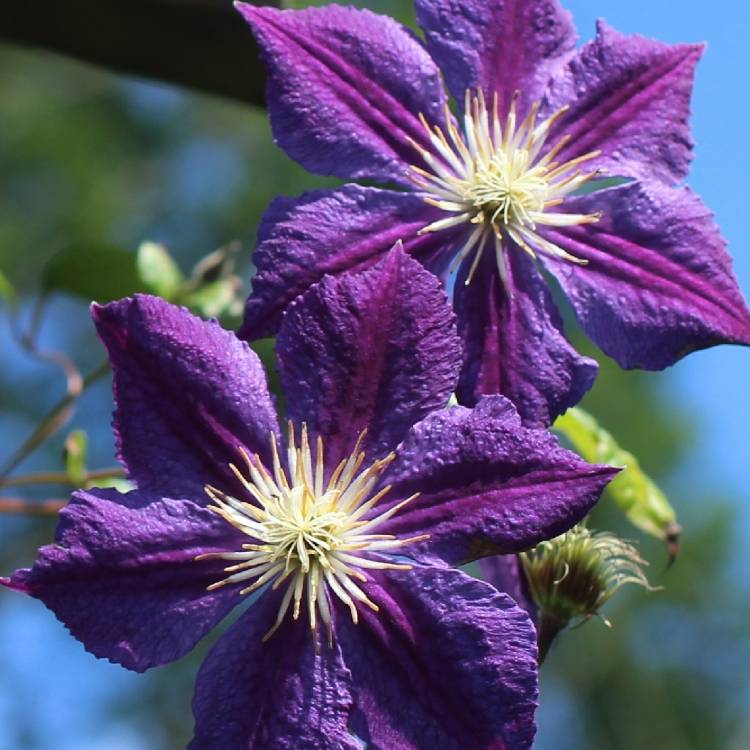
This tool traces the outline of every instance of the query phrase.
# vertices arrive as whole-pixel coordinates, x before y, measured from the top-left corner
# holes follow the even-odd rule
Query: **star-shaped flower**
[[[275,138],[287,153],[312,172],[397,185],[399,190],[349,185],[273,202],[264,219],[254,260],[258,269],[241,334],[250,339],[273,333],[288,302],[323,275],[368,267],[399,238],[414,257],[443,279],[452,295],[464,347],[465,365],[458,391],[460,402],[471,404],[483,393],[506,393],[529,423],[547,424],[584,394],[594,380],[597,363],[576,353],[567,341],[543,270],[556,278],[572,305],[582,327],[600,348],[625,368],[662,369],[691,351],[722,342],[750,343],[750,318],[712,215],[688,188],[675,186],[687,174],[692,146],[687,120],[694,68],[703,48],[698,45],[669,45],[636,36],[624,36],[601,22],[595,39],[577,51],[571,17],[553,0],[414,0],[427,47],[390,18],[338,5],[294,11],[237,4],[258,39],[269,73],[267,101]],[[442,79],[455,100],[458,116],[450,113]]]
[[[324,279],[291,305],[279,333],[277,352],[289,426],[284,438],[258,356],[233,334],[154,297],[141,296],[94,308],[94,319],[114,365],[115,426],[120,456],[138,490],[125,495],[112,490],[78,491],[62,513],[55,543],[41,549],[37,563],[1,582],[42,600],[92,653],[139,671],[177,659],[188,651],[236,605],[250,605],[213,646],[199,673],[193,706],[196,720],[194,750],[354,750],[365,745],[376,750],[530,748],[537,691],[535,634],[528,616],[506,595],[450,566],[496,551],[514,553],[567,530],[588,511],[616,470],[588,464],[559,446],[548,432],[523,426],[509,401],[499,396],[485,398],[474,408],[446,407],[459,375],[460,349],[454,318],[438,280],[397,247],[379,265],[358,274]]]

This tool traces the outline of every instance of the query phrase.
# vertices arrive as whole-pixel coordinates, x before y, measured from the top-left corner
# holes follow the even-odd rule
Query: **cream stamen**
[[[597,171],[584,172],[578,169],[580,165],[597,157],[600,152],[594,151],[560,164],[553,160],[570,139],[566,134],[540,158],[542,150],[553,123],[567,110],[565,106],[538,124],[539,101],[533,104],[523,121],[517,122],[516,104],[518,93],[514,96],[504,124],[498,114],[498,96],[494,95],[491,113],[481,91],[473,98],[468,90],[466,95],[463,136],[457,129],[452,114],[446,109],[447,133],[420,118],[434,149],[432,153],[421,147],[416,148],[431,171],[415,166],[411,167],[410,178],[425,193],[424,202],[450,214],[422,228],[420,234],[442,231],[463,224],[475,225],[452,261],[451,272],[473,255],[465,283],[471,282],[487,242],[492,237],[498,272],[505,288],[510,292],[505,256],[509,239],[532,257],[541,252],[582,266],[586,261],[571,255],[539,234],[538,226],[561,227],[597,222],[601,214],[577,214],[549,211],[562,203],[566,197],[597,175]]]
[[[268,584],[274,591],[287,582],[274,625],[264,636],[265,641],[279,628],[291,606],[293,619],[298,620],[304,599],[312,631],[321,620],[332,640],[331,601],[338,598],[348,609],[355,624],[358,620],[357,601],[377,612],[378,607],[352,579],[365,583],[369,580],[364,570],[409,570],[411,565],[384,560],[380,555],[390,553],[405,545],[426,539],[425,534],[400,540],[392,535],[375,533],[376,529],[418,496],[413,495],[374,517],[364,518],[382,499],[391,488],[385,487],[371,494],[382,474],[395,457],[394,452],[362,469],[365,459],[361,447],[366,433],[360,435],[350,456],[341,461],[325,485],[322,438],[317,437],[313,456],[306,424],[302,425],[298,446],[293,427],[290,422],[287,455],[288,474],[282,466],[275,437],[271,437],[273,475],[267,471],[257,455],[251,457],[240,447],[244,467],[229,466],[253,502],[244,502],[207,485],[206,492],[213,502],[209,508],[252,539],[252,543],[242,544],[242,551],[208,553],[195,559],[217,558],[233,562],[224,569],[227,577],[208,586],[211,591],[226,585],[249,581],[240,591],[244,596]]]

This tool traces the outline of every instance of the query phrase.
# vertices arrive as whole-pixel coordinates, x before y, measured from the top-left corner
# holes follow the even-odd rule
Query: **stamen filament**
[[[209,552],[196,556],[196,560],[220,559],[232,563],[223,569],[226,576],[207,587],[210,592],[228,585],[243,583],[240,594],[245,595],[263,589],[276,591],[285,586],[274,623],[262,638],[266,642],[278,629],[291,608],[292,621],[298,621],[304,600],[309,628],[315,633],[318,624],[322,622],[332,643],[334,617],[330,606],[338,601],[349,610],[353,623],[359,620],[358,606],[363,605],[377,612],[378,608],[363,588],[370,580],[364,570],[409,570],[411,565],[389,559],[388,552],[425,539],[423,535],[402,540],[389,533],[377,533],[379,528],[417,496],[412,496],[396,503],[380,514],[372,513],[391,490],[390,486],[378,486],[383,472],[397,457],[393,452],[365,467],[364,430],[359,436],[351,453],[326,477],[323,440],[319,435],[312,441],[306,424],[302,423],[298,442],[291,422],[286,448],[281,454],[274,434],[270,438],[271,470],[266,468],[257,454],[252,456],[242,447],[238,448],[242,461],[228,467],[249,500],[240,500],[210,485],[204,489],[212,502],[209,508],[250,538],[241,551]]]
[[[563,227],[599,222],[600,214],[547,213],[548,209],[564,204],[566,197],[597,175],[597,170],[586,172],[577,167],[600,156],[600,151],[592,151],[560,163],[554,160],[570,143],[570,135],[563,134],[549,147],[546,142],[553,128],[569,108],[564,106],[539,123],[540,102],[533,102],[520,123],[517,109],[521,92],[514,92],[506,118],[500,118],[498,94],[494,94],[490,111],[481,90],[474,95],[467,89],[464,102],[463,134],[456,128],[456,120],[446,107],[444,128],[433,126],[420,114],[420,120],[434,151],[415,145],[427,168],[412,165],[409,176],[422,192],[424,202],[448,214],[422,227],[420,235],[444,231],[465,224],[474,224],[448,266],[452,275],[463,262],[471,260],[464,284],[471,284],[488,239],[492,236],[497,269],[506,293],[513,294],[504,256],[515,246],[535,259],[538,252],[579,264],[585,264],[541,235],[545,227]]]

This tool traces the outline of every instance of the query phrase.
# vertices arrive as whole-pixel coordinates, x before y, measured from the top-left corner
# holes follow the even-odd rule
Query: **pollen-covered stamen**
[[[327,479],[323,457],[323,440],[318,436],[314,451],[310,446],[306,424],[302,424],[299,447],[296,443],[294,427],[289,424],[286,470],[282,464],[275,438],[271,436],[272,472],[265,468],[257,455],[251,457],[240,447],[244,467],[229,466],[250,497],[241,501],[207,485],[206,491],[213,503],[208,507],[253,540],[242,545],[242,551],[209,553],[196,559],[217,558],[233,562],[225,570],[225,578],[209,586],[209,591],[230,584],[245,584],[239,593],[248,594],[269,584],[273,590],[286,585],[275,623],[265,636],[265,641],[277,630],[291,607],[293,619],[298,619],[304,600],[311,630],[315,630],[318,618],[326,625],[330,642],[332,638],[331,601],[334,596],[349,609],[353,622],[358,622],[358,605],[379,610],[358,584],[368,581],[366,570],[379,569],[406,570],[410,565],[387,561],[388,553],[407,544],[425,539],[424,535],[401,539],[392,535],[375,533],[381,525],[417,496],[410,497],[377,515],[370,513],[390,490],[387,486],[373,493],[383,472],[395,457],[394,452],[364,468],[365,455],[361,448],[366,432],[360,434],[352,454],[341,461]]]
[[[566,135],[545,151],[545,145],[552,125],[568,108],[562,108],[543,121],[538,122],[539,101],[533,104],[525,118],[519,124],[516,112],[517,91],[504,123],[499,116],[497,94],[490,113],[481,90],[474,98],[468,90],[466,94],[463,134],[458,131],[453,117],[446,107],[447,132],[421,118],[433,148],[431,152],[414,143],[428,169],[412,165],[410,175],[413,182],[426,194],[425,201],[449,214],[424,227],[419,233],[436,232],[463,224],[470,224],[470,235],[455,255],[450,271],[474,254],[464,283],[470,284],[484,248],[492,244],[502,282],[508,289],[504,239],[509,239],[533,257],[539,252],[580,264],[587,263],[540,236],[537,226],[568,226],[597,222],[601,214],[572,214],[551,210],[563,203],[566,196],[581,187],[596,175],[597,171],[583,171],[580,166],[598,156],[600,152],[591,152],[563,163],[555,162],[555,157],[570,140]]]

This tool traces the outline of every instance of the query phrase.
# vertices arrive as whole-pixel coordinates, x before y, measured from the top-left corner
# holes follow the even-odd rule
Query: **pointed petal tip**
[[[641,179],[595,194],[596,207],[604,210],[603,224],[570,240],[564,230],[553,242],[590,260],[590,266],[552,271],[575,310],[580,324],[596,344],[624,369],[662,370],[695,351],[725,343],[750,344],[750,315],[735,276],[732,261],[712,213],[688,187],[671,188],[652,180]],[[586,210],[586,198],[577,198],[576,211]]]
[[[92,302],[90,306],[91,316],[97,330],[101,335],[105,326],[116,324],[118,320],[122,319],[127,310],[133,306],[138,307],[149,300],[160,300],[160,298],[145,294],[137,293],[131,296],[121,298],[104,304],[96,302]]]
[[[113,312],[133,305],[140,306],[144,304],[154,303],[169,304],[166,300],[158,296],[141,292],[136,292],[134,294],[116,299],[105,303],[101,303],[95,300],[90,303],[90,310],[93,317],[104,317]]]
[[[250,28],[251,32],[259,43],[261,42],[260,36],[264,33],[273,33],[273,14],[280,15],[285,11],[276,7],[264,5],[259,6],[251,3],[240,0],[233,2],[234,9],[239,13]],[[275,136],[273,141],[276,142]]]
[[[368,426],[367,450],[380,446],[386,452],[399,443],[406,430],[432,408],[442,408],[455,388],[461,361],[455,318],[439,280],[396,243],[377,264],[358,272],[324,276],[289,304],[277,340],[277,354],[289,415],[297,422],[306,421],[312,432],[329,436],[338,447],[328,457],[333,461],[348,453],[361,430]]]
[[[96,323],[101,318],[103,310],[105,306],[97,301],[92,301],[89,306],[90,313],[92,320]]]
[[[272,8],[270,9],[257,7],[250,3],[239,0],[235,0],[233,3],[233,7],[244,17],[250,22],[251,17],[255,17],[264,10],[275,10]]]
[[[601,464],[592,464],[592,468],[595,470],[594,473],[598,473],[607,478],[607,484],[624,470],[627,466],[617,466]]]
[[[103,331],[109,324],[113,323],[117,316],[117,311],[121,309],[123,300],[115,301],[103,304],[96,302],[92,302],[90,306],[90,312],[95,328],[101,337]]]
[[[398,239],[390,249],[381,263],[381,266],[385,267],[390,262],[397,263],[404,266],[412,264],[421,268],[424,268],[416,261],[414,261],[405,249],[402,239]]]
[[[223,548],[228,539],[222,524],[211,512],[185,500],[164,499],[159,494],[134,492],[126,495],[110,490],[77,491],[63,513],[54,544],[43,546],[33,568],[15,571],[10,578],[0,579],[2,584],[40,600],[91,654],[138,672],[182,657],[240,601],[238,592],[205,593],[205,581],[220,578],[223,562],[210,559],[199,563],[193,559],[201,553]]]
[[[412,256],[407,250],[402,239],[398,239],[378,263],[373,267],[372,271],[378,270],[380,276],[385,276],[391,273],[406,274],[424,284],[429,288],[439,289],[445,298],[448,305],[448,298],[439,279],[421,263]]]
[[[30,571],[29,569],[20,569],[8,577],[0,577],[0,585],[11,590],[26,594],[31,595],[31,589],[26,580]]]
[[[621,39],[634,38],[638,38],[651,40],[651,38],[641,34],[626,34],[610,24],[603,18],[598,18],[595,23],[596,39],[614,38]],[[659,44],[676,49],[682,48],[695,57],[696,61],[700,58],[707,47],[707,42],[689,42],[671,43],[659,41]]]

